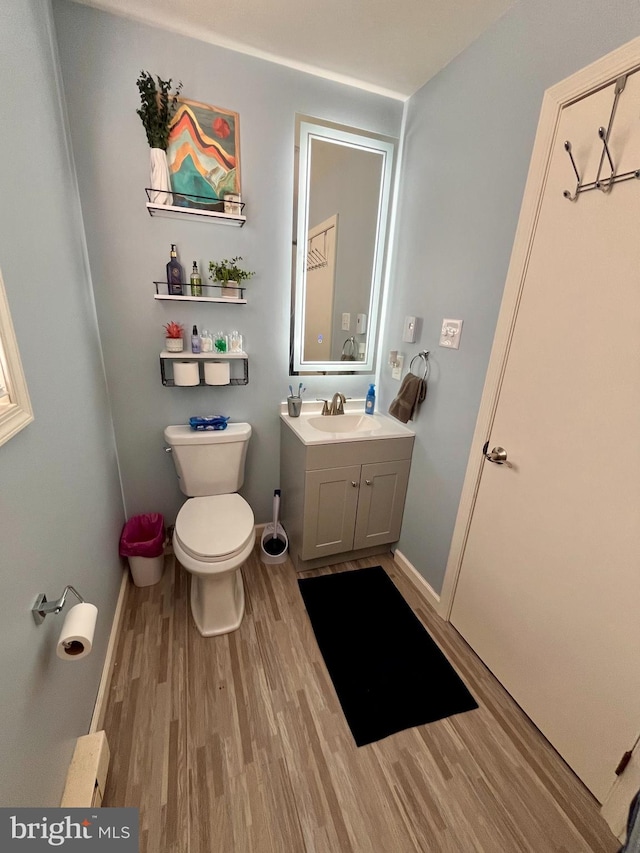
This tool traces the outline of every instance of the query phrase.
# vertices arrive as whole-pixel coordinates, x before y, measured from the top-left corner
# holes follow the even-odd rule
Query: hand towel
[[[420,404],[426,398],[427,386],[425,380],[409,372],[404,378],[401,384],[398,394],[389,407],[389,413],[401,422],[406,423],[414,417]]]

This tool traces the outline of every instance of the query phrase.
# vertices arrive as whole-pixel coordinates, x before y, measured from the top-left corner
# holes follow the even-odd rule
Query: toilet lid
[[[248,538],[254,536],[254,515],[248,503],[237,493],[232,494],[191,498],[181,508],[176,519],[175,533],[184,549],[196,559],[207,561],[229,558],[244,547]]]

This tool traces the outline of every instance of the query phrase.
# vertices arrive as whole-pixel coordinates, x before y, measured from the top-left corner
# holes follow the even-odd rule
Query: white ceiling
[[[123,16],[329,78],[405,100],[470,44],[512,4],[512,0],[267,0],[232,0],[226,3],[207,0],[78,0],[83,3]]]

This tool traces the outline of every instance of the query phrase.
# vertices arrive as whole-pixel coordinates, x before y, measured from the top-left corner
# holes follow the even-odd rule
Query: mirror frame
[[[0,446],[6,442],[34,420],[33,410],[31,404],[8,303],[2,272],[0,270],[0,361],[5,382],[7,394],[2,396],[9,398],[0,402]]]
[[[377,353],[377,339],[381,308],[382,283],[387,252],[388,234],[397,142],[393,138],[301,115],[295,115],[299,150],[296,162],[297,172],[297,196],[294,200],[295,242],[292,276],[292,299],[293,303],[291,343],[293,351],[290,366],[290,374],[333,374],[374,373]],[[308,228],[308,209],[311,150],[312,143],[315,139],[333,142],[349,147],[376,153],[382,155],[382,171],[373,262],[370,300],[368,308],[367,342],[363,361],[312,361],[303,359],[304,319],[306,284],[306,252]]]

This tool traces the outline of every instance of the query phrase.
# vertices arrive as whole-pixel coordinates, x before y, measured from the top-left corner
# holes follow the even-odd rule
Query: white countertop
[[[287,402],[280,404],[280,417],[305,445],[328,444],[343,442],[361,441],[408,437],[415,434],[413,430],[394,418],[384,414],[364,415],[365,399],[349,400],[345,403],[345,415],[362,415],[365,432],[357,431],[332,431],[328,429],[334,422],[339,428],[341,415],[324,416],[322,420],[322,430],[316,429],[311,423],[321,415],[323,403],[314,401],[303,401],[301,415],[297,418],[288,416]]]

